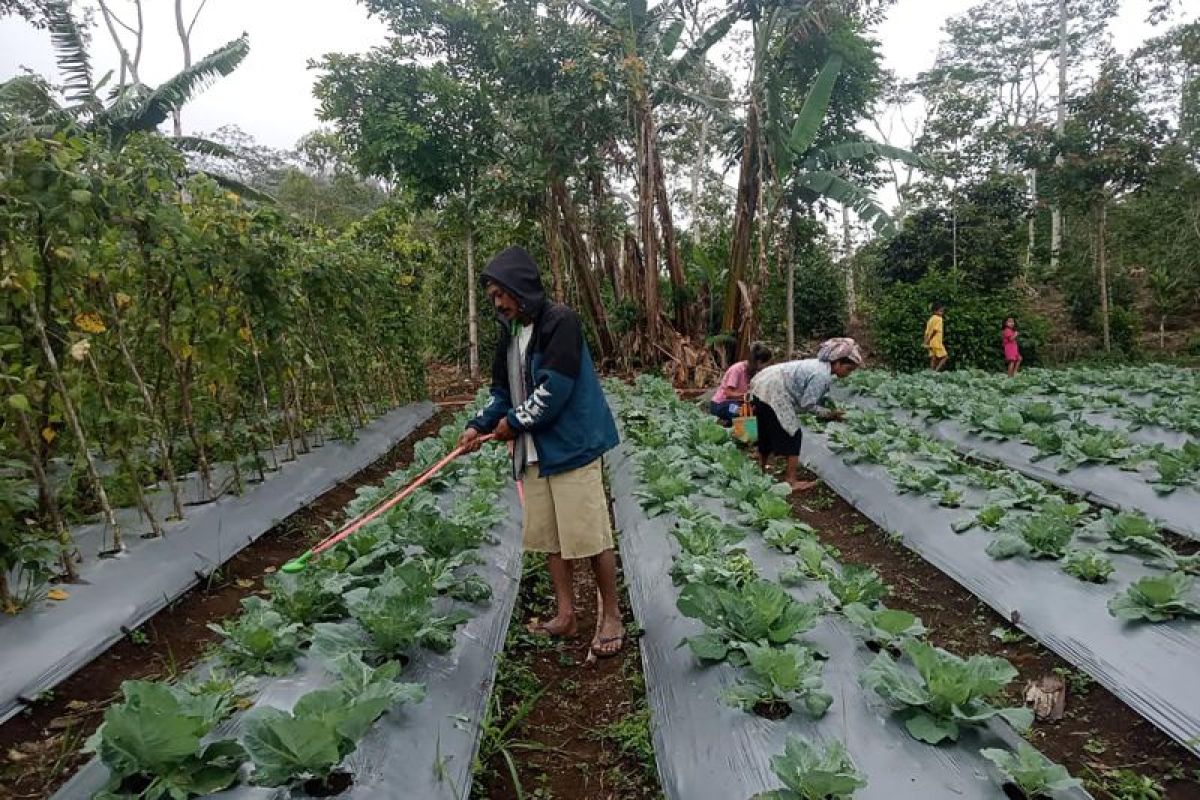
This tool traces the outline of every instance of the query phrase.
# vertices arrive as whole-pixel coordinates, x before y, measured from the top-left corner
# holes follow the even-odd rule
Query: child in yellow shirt
[[[944,304],[936,303],[933,307],[933,312],[926,325],[924,336],[924,345],[930,355],[930,368],[936,372],[943,369],[948,359],[948,353],[943,343],[944,327]]]

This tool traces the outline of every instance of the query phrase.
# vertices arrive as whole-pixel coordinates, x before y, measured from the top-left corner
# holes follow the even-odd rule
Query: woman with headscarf
[[[750,390],[757,422],[759,461],[765,471],[772,456],[784,456],[786,460],[785,481],[796,491],[806,491],[816,485],[815,481],[802,482],[797,479],[797,469],[802,437],[799,416],[809,412],[823,419],[842,419],[842,412],[825,407],[822,403],[831,387],[833,378],[845,378],[864,363],[862,352],[854,339],[843,337],[828,340],[821,345],[816,358],[787,362],[767,367],[758,373],[751,382]]]

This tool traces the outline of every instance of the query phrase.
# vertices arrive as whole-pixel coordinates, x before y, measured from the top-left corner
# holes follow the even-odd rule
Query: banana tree
[[[136,81],[105,90],[113,77],[111,72],[96,80],[84,35],[66,0],[51,0],[46,5],[45,17],[62,80],[62,103],[47,80],[35,75],[21,75],[0,84],[0,136],[8,138],[45,137],[68,130],[93,134],[105,140],[112,149],[119,150],[134,133],[155,131],[180,107],[189,102],[216,79],[228,76],[240,66],[250,52],[247,34],[236,38],[154,88]],[[180,135],[169,140],[180,152],[225,157],[233,155],[224,146],[202,137]],[[241,194],[265,200],[265,195],[225,176],[209,174],[215,181]]]
[[[796,117],[789,121],[787,111],[777,99],[752,105],[743,154],[743,169],[722,324],[723,331],[738,331],[739,352],[746,349],[754,331],[751,318],[738,319],[738,296],[749,291],[753,306],[761,280],[747,290],[746,270],[750,260],[750,232],[754,218],[760,215],[759,238],[760,273],[766,269],[766,248],[773,238],[775,222],[782,205],[791,200],[807,206],[826,199],[852,210],[878,233],[885,233],[893,227],[891,217],[874,198],[870,189],[850,180],[844,167],[849,163],[888,158],[923,167],[923,159],[907,150],[864,139],[818,145],[818,136],[825,121],[844,62],[842,56],[831,55],[814,80]],[[795,264],[788,263],[788,354],[794,352],[794,312],[792,304]],[[764,49],[778,21],[772,20],[760,27]]]
[[[682,75],[698,66],[708,51],[726,35],[743,14],[741,3],[735,3],[731,9],[697,37],[690,47],[676,60],[671,60],[684,30],[684,23],[670,3],[662,2],[650,9],[645,0],[576,0],[575,4],[619,41],[625,80],[624,89],[634,127],[634,150],[637,158],[638,214],[647,340],[654,343],[659,337],[659,269],[658,245],[660,233],[673,293],[677,298],[685,295],[686,277],[679,249],[666,185],[655,113],[657,103],[674,91]],[[685,303],[676,302],[674,326],[683,336],[692,334]]]

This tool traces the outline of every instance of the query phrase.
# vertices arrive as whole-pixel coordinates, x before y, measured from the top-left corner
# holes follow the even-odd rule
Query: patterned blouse
[[[801,427],[797,416],[804,413],[813,413],[823,417],[827,412],[820,404],[832,386],[833,374],[829,363],[814,358],[776,364],[761,370],[750,383],[750,395],[770,406],[776,415],[782,428],[791,436]]]

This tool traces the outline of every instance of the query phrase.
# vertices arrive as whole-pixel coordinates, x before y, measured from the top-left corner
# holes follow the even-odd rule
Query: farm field
[[[1200,3],[1168,0],[0,0],[0,800],[1200,800]]]
[[[1124,773],[1087,754],[1024,704],[1026,659],[1010,662],[1008,649],[964,650],[929,626],[942,607],[890,606],[887,573],[843,559],[819,526],[801,521],[783,486],[761,473],[721,429],[659,380],[607,385],[625,441],[607,460],[610,491],[645,678],[645,740],[661,792],[670,798],[747,797],[816,780],[814,769],[832,769],[859,797],[893,796],[897,780],[925,796],[997,797],[1019,759],[1058,787],[1053,797],[1087,796],[1044,752],[1082,769],[1094,796]],[[496,707],[491,689],[500,651],[530,647],[509,628],[522,567],[515,545],[518,498],[506,486],[507,457],[495,448],[449,469],[432,488],[381,517],[297,575],[272,574],[234,617],[214,623],[215,643],[201,659],[164,682],[130,681],[106,709],[89,748],[97,755],[53,795],[68,800],[163,777],[159,761],[112,760],[132,746],[115,737],[174,718],[194,719],[192,747],[170,768],[173,781],[189,769],[230,789],[219,796],[260,796],[263,786],[277,785],[279,797],[337,791],[368,798],[415,771],[429,779],[395,796],[417,798],[507,792],[525,779],[521,740],[490,732],[508,715],[523,733],[545,690],[513,696],[512,665],[499,660],[505,703]],[[805,462],[868,520],[999,613],[994,635],[1043,644],[1067,665],[1072,728],[1087,730],[1087,707],[1098,702],[1106,714],[1087,742],[1105,742],[1139,714],[1159,730],[1119,744],[1186,771],[1198,712],[1187,676],[1197,657],[1187,580],[1195,570],[1187,539],[1169,538],[1141,515],[1097,509],[1013,470],[984,466],[878,411],[862,411],[805,437]],[[358,492],[342,513],[350,517],[371,509],[450,448],[463,416],[435,436],[414,444],[411,465]],[[281,761],[264,761],[265,741],[289,741],[288,725],[316,736],[319,724],[331,724],[330,750],[296,748]],[[944,706],[937,688],[954,674],[970,700]],[[1164,576],[1178,594],[1164,601],[1132,590]],[[348,716],[303,718],[308,707],[334,698]],[[1187,780],[1168,776],[1171,797],[1190,797]],[[219,784],[185,783],[181,791],[207,797]],[[568,673],[597,669],[577,662]]]

